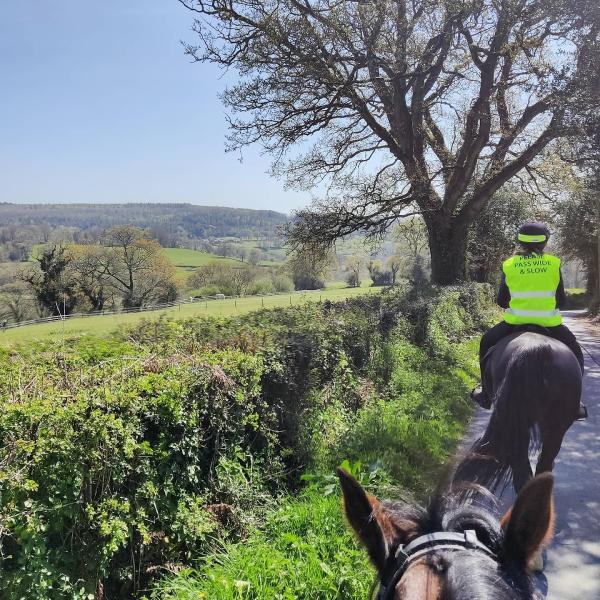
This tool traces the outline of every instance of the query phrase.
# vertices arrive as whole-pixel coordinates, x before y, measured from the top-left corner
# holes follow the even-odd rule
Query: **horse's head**
[[[518,496],[513,506],[500,521],[490,511],[443,496],[436,498],[426,510],[397,503],[381,502],[366,493],[359,483],[341,468],[338,473],[342,487],[347,518],[377,569],[380,585],[378,600],[472,600],[480,598],[495,600],[533,600],[535,596],[529,570],[531,562],[551,539],[554,519],[552,495],[553,479],[550,474],[541,475],[528,483]]]

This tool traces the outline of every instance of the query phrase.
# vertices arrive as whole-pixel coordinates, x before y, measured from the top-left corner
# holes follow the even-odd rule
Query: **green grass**
[[[176,267],[178,271],[183,274],[187,274],[199,267],[205,266],[211,263],[218,263],[240,267],[245,264],[247,264],[236,258],[227,258],[201,251],[183,248],[165,248],[164,252],[167,257]],[[281,266],[282,261],[271,260],[267,258],[258,264],[262,267],[274,267]]]
[[[168,259],[177,267],[181,267],[194,268],[206,265],[215,262],[230,264],[237,266],[241,265],[241,261],[237,259],[220,257],[206,252],[183,248],[165,248],[164,252]]]
[[[365,293],[378,293],[382,288],[345,288],[343,289],[328,289],[262,297],[251,296],[237,299],[209,300],[167,309],[146,312],[99,316],[81,317],[60,321],[31,325],[0,331],[0,346],[9,346],[17,343],[49,339],[63,341],[68,337],[90,335],[104,335],[126,326],[134,325],[144,319],[158,319],[162,314],[175,319],[199,316],[228,316],[245,313],[261,309],[293,305],[322,300],[339,300]]]
[[[366,598],[374,576],[365,552],[360,549],[342,520],[341,499],[337,495],[325,496],[314,493],[301,500],[288,500],[270,518],[264,531],[256,531],[245,543],[229,545],[224,553],[207,560],[205,565],[196,572],[189,570],[176,577],[163,581],[153,597],[162,600],[229,600],[233,599],[260,600],[300,600]]]

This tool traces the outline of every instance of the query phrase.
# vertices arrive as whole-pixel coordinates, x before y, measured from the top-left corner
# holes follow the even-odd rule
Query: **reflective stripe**
[[[560,315],[560,311],[558,309],[547,311],[525,310],[509,308],[505,310],[508,313],[516,316],[531,317],[551,317],[555,316]]]
[[[530,298],[551,297],[555,297],[556,292],[551,290],[549,291],[538,291],[516,292],[510,292],[511,298]]]
[[[542,242],[546,241],[546,236],[544,235],[530,235],[519,233],[518,235],[518,239],[519,241],[532,243],[538,242]]]

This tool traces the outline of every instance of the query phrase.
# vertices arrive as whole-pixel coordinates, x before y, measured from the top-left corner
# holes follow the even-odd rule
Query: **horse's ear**
[[[381,570],[384,566],[390,549],[397,541],[400,533],[384,507],[372,496],[368,495],[356,479],[343,469],[338,468],[337,473],[341,484],[344,500],[345,513],[350,524],[359,539],[367,551],[375,567]]]
[[[553,477],[550,473],[544,473],[529,481],[520,492],[513,506],[504,516],[502,520],[502,525],[505,530],[505,548],[507,557],[526,568],[532,559],[548,545],[552,537],[554,530]]]

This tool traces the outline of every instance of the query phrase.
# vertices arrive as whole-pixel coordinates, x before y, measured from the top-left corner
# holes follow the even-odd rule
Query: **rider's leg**
[[[582,372],[584,371],[584,356],[581,347],[573,333],[564,325],[557,325],[559,326],[549,327],[547,329],[550,336],[560,341],[569,347],[575,355],[580,365]]]
[[[490,349],[503,338],[513,332],[514,326],[504,321],[502,321],[491,328],[482,336],[480,344],[479,355],[480,365],[482,368],[485,356]]]

